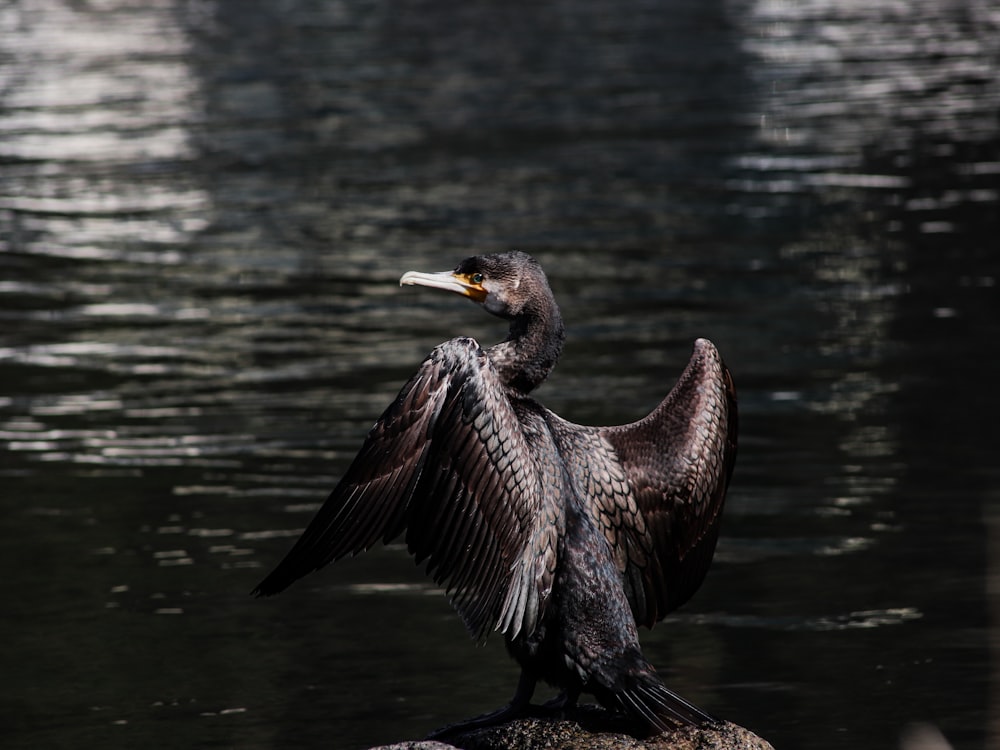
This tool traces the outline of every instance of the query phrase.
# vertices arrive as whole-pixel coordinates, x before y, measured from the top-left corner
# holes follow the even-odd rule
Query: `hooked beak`
[[[468,275],[458,274],[452,271],[429,273],[411,271],[404,274],[400,279],[400,286],[407,285],[417,285],[441,289],[459,294],[480,303],[484,301],[488,294],[481,283],[474,283]]]

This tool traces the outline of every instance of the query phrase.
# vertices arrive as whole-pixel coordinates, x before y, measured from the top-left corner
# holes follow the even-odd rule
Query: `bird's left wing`
[[[494,625],[506,633],[533,629],[548,593],[545,571],[554,567],[554,549],[551,560],[524,559],[524,551],[538,538],[542,480],[513,407],[486,354],[473,339],[459,338],[444,343],[435,349],[372,428],[353,463],[286,557],[253,592],[258,595],[276,594],[298,578],[344,556],[365,550],[381,539],[386,543],[406,529],[408,546],[419,562],[425,560],[434,580],[446,586],[468,629],[481,638]]]

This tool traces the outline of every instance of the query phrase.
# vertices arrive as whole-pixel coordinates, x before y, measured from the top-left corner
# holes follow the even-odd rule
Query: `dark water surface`
[[[733,369],[741,395],[741,450],[716,561],[704,587],[682,611],[643,637],[647,653],[677,690],[715,713],[750,727],[781,748],[891,748],[911,721],[935,723],[959,749],[999,746],[1000,474],[997,467],[1000,361],[1000,9],[990,0],[890,2],[615,2],[489,3],[184,0],[12,0],[0,6],[0,560],[2,568],[0,743],[4,748],[117,747],[353,748],[408,738],[506,702],[517,676],[497,639],[477,650],[446,602],[397,546],[377,549],[308,578],[272,601],[248,598],[344,470],[369,426],[432,346],[459,333],[497,341],[505,327],[460,299],[395,285],[404,270],[445,270],[473,250],[525,248],[545,264],[569,328],[565,357],[538,398],[575,422],[618,423],[640,417],[668,390],[698,336],[713,338]]]

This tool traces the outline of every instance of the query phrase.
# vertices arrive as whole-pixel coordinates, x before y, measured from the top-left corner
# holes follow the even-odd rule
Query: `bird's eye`
[[[481,284],[484,280],[484,275],[478,272],[471,275],[471,279],[472,283],[477,284]]]

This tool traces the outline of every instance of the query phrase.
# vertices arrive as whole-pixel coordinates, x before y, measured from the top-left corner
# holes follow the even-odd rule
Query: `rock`
[[[744,728],[725,721],[703,728],[683,727],[644,739],[638,739],[625,732],[621,721],[611,717],[604,711],[595,707],[580,707],[570,719],[520,718],[492,727],[464,731],[457,729],[447,736],[447,744],[440,741],[415,741],[380,747],[371,750],[507,750],[773,750],[771,744]]]

